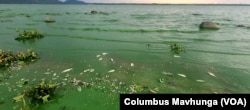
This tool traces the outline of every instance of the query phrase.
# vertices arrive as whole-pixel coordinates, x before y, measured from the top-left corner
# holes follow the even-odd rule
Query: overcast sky
[[[250,4],[250,0],[83,0],[83,1],[91,3],[97,3],[95,2],[102,3],[216,3],[231,4]]]

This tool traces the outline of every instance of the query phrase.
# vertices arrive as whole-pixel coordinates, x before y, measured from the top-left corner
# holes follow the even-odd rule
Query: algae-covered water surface
[[[0,50],[16,53],[30,49],[37,51],[37,60],[28,63],[15,61],[11,66],[1,68],[0,75],[0,109],[15,110],[25,109],[32,110],[79,110],[88,109],[115,110],[119,109],[119,94],[126,93],[149,93],[153,94],[160,93],[211,93],[215,94],[226,93],[249,93],[250,61],[250,33],[249,26],[244,23],[249,22],[249,6],[241,6],[169,5],[6,5],[0,4]],[[219,30],[199,30],[199,24],[204,21],[212,21],[217,23],[221,26]],[[43,37],[38,39],[14,40],[19,36],[35,36],[38,34]]]

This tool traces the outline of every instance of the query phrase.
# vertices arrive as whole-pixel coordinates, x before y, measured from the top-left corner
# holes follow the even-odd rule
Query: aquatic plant
[[[44,35],[40,33],[35,30],[24,30],[23,33],[19,33],[18,37],[14,39],[19,41],[22,40],[26,40],[38,38],[39,39],[44,37]]]
[[[181,45],[177,43],[174,43],[170,45],[171,51],[175,54],[180,54],[181,52],[185,52],[185,50]]]
[[[22,52],[16,53],[16,54],[10,51],[4,51],[0,49],[0,67],[9,67],[16,64],[21,64],[30,62],[34,62],[38,57],[38,55],[34,50],[30,49],[29,48],[26,52]]]
[[[33,87],[27,87],[25,91],[22,94],[15,97],[12,99],[16,102],[22,101],[23,103],[23,107],[22,105],[21,110],[32,110],[30,109],[38,106],[40,105],[38,104],[43,104],[49,102],[49,100],[51,100],[55,94],[56,89],[58,88],[58,84],[53,82],[49,82],[49,83],[44,80],[46,79],[42,79],[42,81],[37,86]],[[29,100],[29,103],[27,104],[26,105],[26,100]]]

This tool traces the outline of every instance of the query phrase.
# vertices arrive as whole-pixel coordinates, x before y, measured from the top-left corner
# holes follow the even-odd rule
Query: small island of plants
[[[181,45],[177,43],[174,43],[170,45],[171,51],[175,54],[180,54],[181,52],[185,52],[185,50]]]
[[[18,37],[14,39],[19,41],[23,40],[21,41],[25,40],[34,39],[39,39],[44,37],[44,35],[40,33],[35,30],[25,30],[21,33],[19,33]]]
[[[56,89],[58,88],[58,84],[53,82],[48,82],[44,80],[46,79],[42,79],[42,81],[37,86],[31,87],[27,87],[25,91],[22,94],[15,97],[12,99],[16,102],[20,102],[19,101],[23,102],[23,104],[21,108],[21,110],[32,110],[39,106],[39,104],[43,104],[49,102],[49,101],[55,94]],[[26,101],[30,102],[27,105]]]
[[[11,51],[4,51],[0,49],[0,68],[4,68],[20,64],[26,64],[24,63],[34,62],[37,58],[38,60],[38,54],[32,49],[28,49],[26,52],[22,52],[14,53]]]

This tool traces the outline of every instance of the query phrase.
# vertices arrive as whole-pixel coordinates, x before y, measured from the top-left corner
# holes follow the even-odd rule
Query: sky
[[[250,4],[250,0],[82,0],[89,3],[164,3],[181,4],[209,4],[207,3],[212,4],[219,4],[217,3],[222,4]]]

